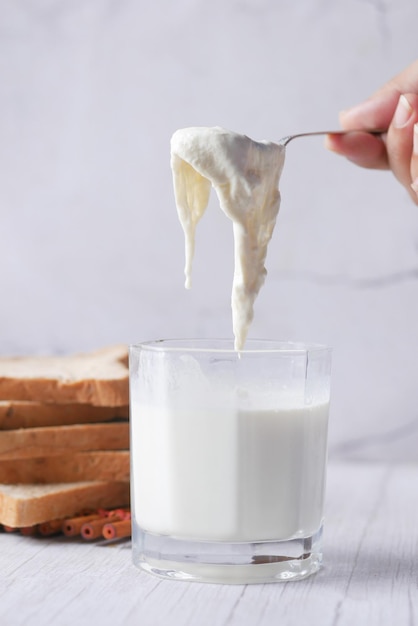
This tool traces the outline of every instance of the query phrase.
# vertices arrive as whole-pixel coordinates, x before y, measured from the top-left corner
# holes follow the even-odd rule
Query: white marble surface
[[[231,227],[214,203],[199,228],[193,291],[183,290],[183,240],[173,201],[168,151],[171,132],[182,126],[219,124],[257,138],[278,138],[291,132],[337,126],[337,111],[360,100],[415,58],[418,6],[414,0],[341,1],[313,0],[288,3],[271,0],[184,0],[147,3],[128,0],[0,0],[0,256],[0,353],[59,352],[92,348],[107,343],[168,336],[232,335],[229,303],[232,274]],[[417,397],[418,291],[418,211],[389,173],[363,172],[323,149],[321,138],[290,144],[282,184],[282,207],[267,262],[268,278],[258,302],[252,335],[326,342],[335,348],[331,442],[331,454],[342,458],[417,459],[418,433]]]

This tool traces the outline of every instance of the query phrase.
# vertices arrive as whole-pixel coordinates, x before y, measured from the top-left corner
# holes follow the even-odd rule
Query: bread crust
[[[128,358],[127,346],[113,346],[95,352],[64,356],[1,357],[0,362],[0,400],[14,400],[64,404],[79,403],[111,407],[129,405]]]
[[[26,459],[36,457],[65,455],[71,451],[104,450],[129,450],[129,425],[126,421],[118,423],[106,423],[20,429],[0,432],[0,460]]]
[[[129,505],[129,482],[90,481],[65,484],[61,483],[42,485],[10,485],[0,484],[0,523],[13,528],[19,528],[31,526],[44,522],[74,516],[86,509],[107,508],[113,508]]]
[[[104,407],[85,404],[47,404],[39,402],[4,400],[0,402],[0,430],[9,430],[23,428],[102,422],[110,421],[115,419],[124,420],[129,420],[129,406]]]
[[[90,353],[63,356],[0,357],[0,524],[16,528],[31,526],[44,522],[74,516],[87,509],[112,508],[129,505],[129,393],[128,351],[125,345],[117,345]]]
[[[78,452],[56,456],[42,457],[8,460],[0,461],[0,483],[9,484],[43,484],[60,482],[93,481],[129,481],[130,475],[130,460],[129,451],[100,451]]]

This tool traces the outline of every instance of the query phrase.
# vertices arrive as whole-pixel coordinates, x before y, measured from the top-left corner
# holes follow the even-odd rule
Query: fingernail
[[[414,155],[418,156],[418,123],[416,123],[414,124],[413,143],[413,151]]]
[[[418,178],[417,178],[411,183],[411,187],[418,195]]]
[[[399,129],[406,126],[413,112],[412,107],[405,96],[401,95],[394,115],[393,122],[394,127]]]

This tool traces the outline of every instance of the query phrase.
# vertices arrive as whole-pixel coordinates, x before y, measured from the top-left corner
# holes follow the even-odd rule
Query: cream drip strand
[[[182,159],[172,149],[171,160],[171,165],[173,176],[175,199],[179,218],[185,234],[185,288],[191,289],[191,278],[192,264],[195,246],[195,236],[196,226],[203,214],[208,204],[211,187],[211,182],[196,171],[187,161]]]
[[[215,188],[222,210],[233,221],[235,266],[231,300],[235,349],[239,351],[243,349],[254,314],[254,303],[266,276],[265,262],[268,244],[272,236],[280,204],[279,181],[285,158],[285,146],[266,141],[256,142],[245,136],[220,128],[193,127],[176,131],[171,140],[171,163],[176,204],[179,218],[185,234],[186,259],[185,264],[186,288],[190,288],[196,226],[208,204],[211,186]]]

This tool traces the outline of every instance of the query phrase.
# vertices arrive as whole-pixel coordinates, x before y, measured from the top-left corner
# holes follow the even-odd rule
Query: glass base
[[[189,541],[145,532],[133,522],[133,561],[134,565],[156,576],[167,579],[213,583],[234,584],[262,583],[300,580],[318,571],[322,561],[321,543],[322,527],[312,536],[284,541],[268,541],[248,543]]]

